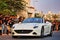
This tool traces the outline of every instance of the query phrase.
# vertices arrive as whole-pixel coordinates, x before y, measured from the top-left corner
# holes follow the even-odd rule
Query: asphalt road
[[[0,34],[0,40],[60,40],[60,31],[56,32],[55,30],[53,33],[53,36],[51,37],[47,36],[43,38],[39,37],[41,38],[37,37],[22,37],[16,38],[12,38],[11,35],[3,35],[1,36]]]

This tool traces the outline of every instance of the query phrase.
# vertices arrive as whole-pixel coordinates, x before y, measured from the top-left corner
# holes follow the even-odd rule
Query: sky
[[[46,13],[49,11],[53,11],[51,12],[58,13],[60,10],[60,0],[31,0],[31,3],[30,4],[34,7],[36,7],[34,8],[38,11],[44,11],[42,12]]]

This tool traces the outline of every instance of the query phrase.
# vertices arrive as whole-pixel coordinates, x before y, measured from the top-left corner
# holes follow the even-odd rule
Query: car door
[[[46,35],[50,33],[50,27],[48,23],[45,23],[44,28],[44,35]]]

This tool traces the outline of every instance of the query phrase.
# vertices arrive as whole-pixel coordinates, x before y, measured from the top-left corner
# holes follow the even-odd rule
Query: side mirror
[[[46,23],[51,23],[48,21],[46,21]]]
[[[48,21],[46,21],[46,23],[52,25],[52,23]]]

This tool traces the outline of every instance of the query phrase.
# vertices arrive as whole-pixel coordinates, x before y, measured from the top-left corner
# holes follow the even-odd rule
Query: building
[[[35,13],[35,8],[31,6],[29,7],[28,8],[28,18],[30,18],[34,17]]]

